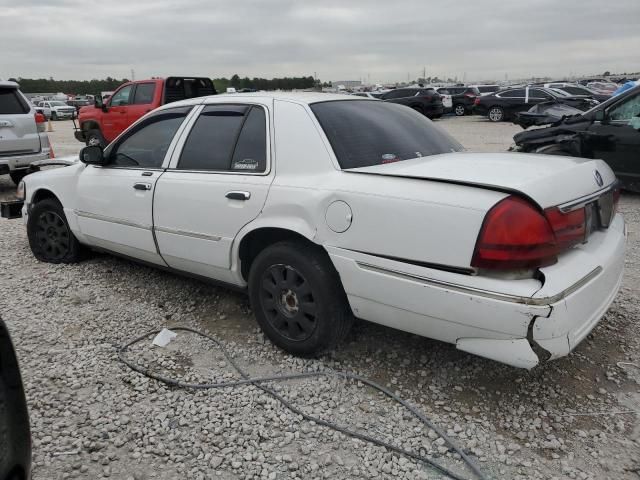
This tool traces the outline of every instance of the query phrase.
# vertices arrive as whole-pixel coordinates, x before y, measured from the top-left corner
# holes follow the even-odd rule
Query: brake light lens
[[[38,112],[36,113],[35,114],[35,120],[36,124],[42,124],[46,122],[46,119],[43,113]]]
[[[549,222],[542,212],[525,200],[511,195],[498,203],[487,213],[477,241],[471,265],[478,268],[499,270],[536,268],[553,264],[557,261],[557,244],[553,231]]]
[[[480,105],[480,97],[476,97],[474,101],[474,105]]]
[[[553,207],[545,210],[545,215],[549,222],[556,238],[557,246],[559,252],[564,250],[584,241],[586,237],[586,213],[584,207],[564,213],[560,209]]]

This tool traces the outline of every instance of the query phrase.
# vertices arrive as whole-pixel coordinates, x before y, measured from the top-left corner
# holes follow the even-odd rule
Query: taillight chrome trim
[[[557,206],[554,208],[558,208],[562,213],[566,213],[586,206],[588,204],[598,199],[602,195],[614,190],[619,187],[619,182],[617,181],[593,193],[583,197],[578,198]]]
[[[432,286],[445,288],[467,294],[477,295],[496,300],[533,306],[548,306],[564,299],[582,287],[602,272],[603,268],[599,266],[594,269],[575,283],[564,290],[552,296],[535,298],[507,294],[459,284],[451,282],[413,274],[393,269],[381,267],[363,262],[356,261],[356,264],[362,269],[377,273],[389,275],[402,279],[421,283]]]

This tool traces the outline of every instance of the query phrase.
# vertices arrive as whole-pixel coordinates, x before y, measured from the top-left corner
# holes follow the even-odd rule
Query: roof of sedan
[[[321,102],[343,100],[364,101],[371,100],[370,98],[354,96],[354,95],[328,93],[318,92],[268,92],[225,93],[202,97],[193,98],[177,102],[166,104],[164,107],[205,103],[209,100],[219,100],[226,101],[229,99],[238,99],[238,100],[255,98],[284,100],[304,104],[311,104]]]

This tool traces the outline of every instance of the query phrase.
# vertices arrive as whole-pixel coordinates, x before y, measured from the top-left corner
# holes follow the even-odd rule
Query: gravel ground
[[[453,346],[360,321],[340,350],[321,359],[303,360],[286,355],[272,346],[257,329],[244,295],[104,255],[96,255],[81,264],[60,266],[40,263],[31,256],[22,222],[0,220],[0,312],[8,324],[19,354],[31,416],[35,480],[70,478],[166,479],[181,478],[261,479],[372,478],[442,478],[438,473],[409,459],[302,420],[255,387],[201,391],[176,390],[132,372],[118,361],[116,347],[147,331],[173,325],[185,325],[210,332],[223,341],[236,360],[253,375],[347,369],[386,385],[420,408],[478,461],[491,478],[527,478],[640,479],[640,423],[636,414],[610,414],[640,409],[640,369],[619,362],[639,364],[640,195],[624,195],[620,203],[629,228],[627,267],[621,291],[604,320],[572,354],[528,373],[460,352]],[[471,479],[471,475],[443,442],[396,406],[360,384],[330,379],[313,379],[272,385],[308,413],[374,435],[396,445],[429,456]],[[151,347],[151,338],[133,347],[127,357],[161,372],[190,381],[218,381],[237,377],[219,351],[192,334],[182,333],[165,349]],[[491,124],[477,117],[447,118],[437,122],[473,151],[505,151],[518,128],[507,124]],[[81,145],[72,138],[70,122],[55,122],[51,137],[57,155],[76,153]],[[0,177],[0,198],[10,198],[14,190],[8,177]]]

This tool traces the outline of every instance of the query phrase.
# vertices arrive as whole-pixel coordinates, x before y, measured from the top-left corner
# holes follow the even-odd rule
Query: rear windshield
[[[310,106],[329,140],[342,170],[383,164],[421,157],[463,150],[463,146],[421,114],[410,108],[399,104],[375,101],[346,100],[317,103]]]
[[[0,88],[0,114],[24,114],[29,113],[30,109],[26,102],[22,99],[15,88]]]
[[[477,88],[480,93],[489,93],[496,92],[500,90],[500,87],[498,86],[481,86]]]

